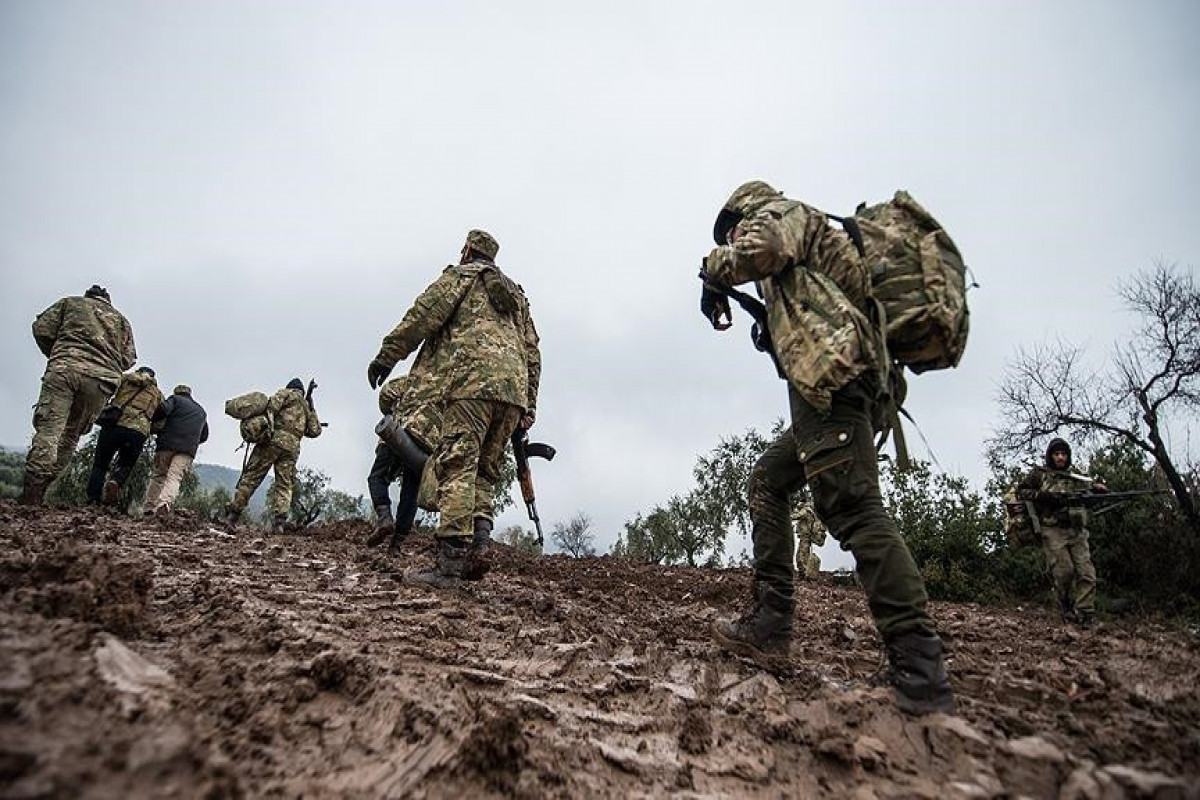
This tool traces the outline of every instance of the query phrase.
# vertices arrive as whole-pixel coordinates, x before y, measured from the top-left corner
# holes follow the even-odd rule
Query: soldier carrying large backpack
[[[231,501],[226,508],[223,520],[228,525],[236,524],[254,492],[270,469],[274,468],[274,481],[268,494],[267,506],[272,518],[271,530],[280,531],[287,525],[297,461],[303,437],[315,438],[321,434],[322,427],[311,398],[316,382],[310,382],[308,392],[299,378],[295,378],[269,398],[256,392],[234,398],[226,403],[226,413],[242,420],[241,428],[243,437],[251,447]]]
[[[870,209],[844,227],[834,227],[821,211],[787,198],[766,183],[754,180],[739,187],[721,209],[714,227],[715,249],[703,260],[701,311],[719,331],[731,326],[729,296],[757,314],[752,334],[757,348],[769,351],[788,386],[792,424],[764,453],[752,470],[748,488],[754,556],[754,607],[745,617],[716,623],[713,636],[724,648],[767,662],[788,654],[794,613],[793,533],[789,518],[789,496],[807,484],[817,514],[832,536],[853,553],[875,622],[887,649],[898,706],[909,713],[952,712],[955,703],[943,661],[943,647],[926,612],[927,597],[921,574],[881,499],[874,434],[885,427],[885,407],[893,406],[900,361],[917,371],[957,365],[967,333],[964,271],[957,249],[933,219],[903,192],[886,208]],[[733,288],[753,282],[761,302]],[[891,275],[904,278],[886,285]]]

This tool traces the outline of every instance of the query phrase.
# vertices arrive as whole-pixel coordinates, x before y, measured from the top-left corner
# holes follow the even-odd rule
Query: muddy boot
[[[410,573],[406,576],[413,582],[426,584],[441,589],[453,589],[459,587],[466,564],[469,548],[469,540],[464,540],[458,537],[444,537],[439,542],[435,568],[431,571]]]
[[[42,478],[30,475],[26,473],[24,480],[22,492],[18,499],[18,503],[22,505],[30,505],[35,506],[44,504],[44,496],[49,482]]]
[[[477,518],[474,523],[474,530],[472,543],[463,575],[464,579],[474,581],[480,580],[491,570],[491,561],[489,557],[492,542],[490,536],[493,525],[490,519]]]
[[[377,516],[377,521],[374,529],[367,539],[365,544],[369,547],[374,547],[385,541],[394,531],[394,522],[390,505],[380,505],[375,507],[375,511]]]
[[[270,532],[277,533],[292,532],[296,530],[296,527],[290,524],[286,514],[275,514],[272,518],[270,528]]]
[[[740,618],[715,621],[712,630],[713,636],[719,645],[730,652],[747,657],[766,665],[787,657],[792,633],[794,601],[761,585],[756,588],[756,600],[752,610]]]
[[[1079,622],[1079,617],[1069,596],[1064,595],[1059,598],[1060,611],[1063,621],[1070,624],[1075,624]]]
[[[1087,629],[1094,626],[1096,621],[1094,612],[1089,610],[1077,612],[1077,625],[1081,628]]]
[[[119,501],[121,490],[120,484],[117,481],[109,479],[104,485],[101,501],[103,505],[110,506],[115,506]]]
[[[236,526],[240,517],[241,511],[236,509],[227,508],[219,520],[223,524],[230,527]]]
[[[897,705],[905,713],[920,715],[938,712],[953,714],[955,707],[954,697],[943,662],[943,647],[939,636],[914,631],[897,636],[886,645],[891,671],[891,680]]]

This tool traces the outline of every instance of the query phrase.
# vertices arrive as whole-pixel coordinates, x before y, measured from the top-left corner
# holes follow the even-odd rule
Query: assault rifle
[[[313,394],[318,385],[314,379],[310,379],[305,395],[305,399],[310,409],[315,410],[313,398]],[[322,421],[320,424],[322,428],[328,427],[328,423]]]
[[[539,548],[544,544],[543,534],[536,506],[532,476],[528,459],[532,457],[540,457],[550,461],[556,454],[555,448],[545,443],[529,443],[527,429],[519,427],[512,434],[511,440],[517,471],[517,476],[529,518],[535,525]]]
[[[1140,489],[1124,491],[1091,493],[1087,492],[1068,494],[1064,496],[1064,504],[1068,506],[1081,506],[1089,508],[1093,514],[1099,515],[1111,510],[1123,502],[1140,497],[1170,493],[1166,490],[1156,489]]]

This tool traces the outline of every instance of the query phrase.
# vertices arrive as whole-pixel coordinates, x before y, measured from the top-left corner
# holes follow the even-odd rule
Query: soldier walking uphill
[[[90,427],[116,388],[123,372],[133,367],[137,356],[131,327],[126,318],[112,306],[108,292],[102,287],[94,285],[81,297],[62,298],[40,314],[32,325],[33,336],[40,350],[48,359],[33,420],[35,431],[26,460],[24,485],[20,503],[41,505],[47,487],[69,464],[79,439]]]
[[[154,422],[158,428],[153,476],[147,491],[144,508],[147,513],[169,513],[179,493],[183,479],[194,460],[200,444],[206,442],[209,434],[206,411],[194,400],[190,386],[181,384],[176,386],[155,415]]]
[[[87,501],[91,504],[115,505],[142,452],[143,446],[150,433],[151,421],[163,402],[163,397],[157,385],[154,369],[144,366],[123,376],[114,396],[99,418],[101,429],[97,440],[93,463],[86,489]],[[115,456],[117,464],[109,476],[109,468]]]
[[[1021,482],[1016,491],[1018,499],[1032,501],[1040,524],[1043,548],[1048,566],[1053,575],[1056,594],[1064,620],[1087,627],[1093,623],[1096,577],[1089,547],[1089,534],[1087,528],[1087,510],[1083,505],[1070,503],[1070,496],[1091,493],[1104,493],[1108,491],[1104,483],[1071,472],[1071,448],[1065,440],[1056,437],[1048,444],[1044,467],[1035,467]]]
[[[789,496],[807,483],[817,515],[842,547],[851,551],[875,622],[887,649],[898,706],[911,714],[953,710],[953,695],[943,663],[943,647],[926,613],[927,596],[921,575],[897,528],[884,509],[879,488],[873,420],[883,381],[881,334],[868,321],[869,272],[846,232],[830,227],[821,212],[787,198],[767,184],[757,181],[739,186],[720,211],[713,232],[718,245],[704,261],[702,309],[716,329],[727,328],[713,312],[715,300],[736,285],[755,281],[766,307],[769,334],[780,371],[787,377],[792,426],[768,447],[752,469],[748,489],[754,556],[754,607],[745,617],[716,623],[713,636],[726,649],[763,660],[787,654],[792,632],[794,608],[793,534],[789,518]]]
[[[265,440],[254,444],[223,519],[226,524],[235,524],[268,471],[274,467],[274,481],[268,493],[267,506],[272,516],[272,530],[282,531],[287,524],[297,463],[303,437],[315,438],[321,434],[322,427],[310,397],[306,399],[304,385],[299,378],[295,378],[270,398],[267,407],[267,416],[271,421],[271,432]]]
[[[368,381],[375,389],[397,364],[424,342],[441,337],[454,345],[443,352],[440,389],[444,407],[440,435],[432,466],[438,484],[437,503],[440,513],[437,565],[432,572],[415,573],[411,579],[443,588],[455,587],[463,576],[469,558],[483,548],[474,544],[477,531],[482,544],[492,526],[495,490],[506,443],[519,423],[525,429],[533,424],[541,370],[538,338],[523,291],[493,263],[500,246],[488,233],[476,229],[469,232],[458,264],[450,266],[419,296],[394,330],[385,337],[379,352],[368,368]]]

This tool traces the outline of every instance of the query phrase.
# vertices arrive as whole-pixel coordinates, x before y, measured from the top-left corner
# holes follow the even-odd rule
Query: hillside
[[[0,515],[0,796],[86,796],[617,797],[675,794],[686,796],[1200,798],[1200,641],[1149,620],[1108,621],[1090,632],[1065,628],[1041,609],[1012,612],[942,603],[932,609],[947,642],[961,716],[902,717],[875,678],[881,655],[860,591],[819,582],[800,585],[792,662],[773,674],[716,650],[706,633],[712,618],[737,607],[748,592],[748,572],[657,567],[607,558],[528,557],[498,546],[494,573],[454,594],[406,584],[399,569],[429,563],[428,540],[409,543],[399,561],[362,549],[363,523],[343,523],[293,536],[241,528],[231,532],[186,520],[135,520],[93,512],[31,510],[4,502]]]

